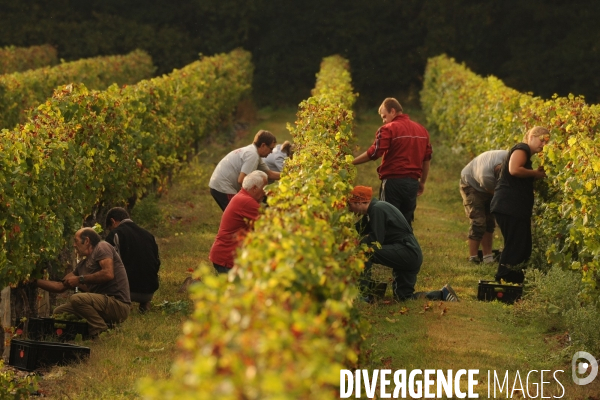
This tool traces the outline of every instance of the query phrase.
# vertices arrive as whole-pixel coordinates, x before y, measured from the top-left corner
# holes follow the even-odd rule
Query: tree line
[[[570,3],[553,0],[506,1],[480,0],[374,0],[304,0],[299,2],[290,0],[183,0],[173,3],[156,0],[90,0],[85,2],[74,0],[24,0],[17,2],[0,0],[0,45],[26,46],[49,43],[57,47],[60,59],[71,60],[99,55],[124,54],[138,48],[149,52],[162,75],[190,63],[201,53],[207,55],[242,47],[252,52],[255,67],[254,98],[262,105],[296,104],[307,97],[314,82],[314,74],[324,56],[337,53],[351,61],[354,88],[360,93],[359,104],[371,107],[385,96],[398,96],[406,102],[417,101],[427,58],[444,53],[455,58],[480,75],[494,74],[515,89],[547,97],[572,93],[585,95],[590,104],[600,101],[600,78],[594,69],[600,60],[600,30],[594,28],[600,14],[600,3],[592,0],[576,0]]]

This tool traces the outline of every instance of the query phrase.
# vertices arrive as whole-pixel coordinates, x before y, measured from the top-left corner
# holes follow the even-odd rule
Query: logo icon
[[[592,355],[584,351],[580,351],[575,353],[572,359],[572,377],[575,384],[580,385],[586,385],[590,383],[595,379],[598,374],[598,364],[596,359]],[[578,376],[585,374],[591,365],[591,371],[589,375],[583,379]],[[586,361],[578,361],[583,358]]]

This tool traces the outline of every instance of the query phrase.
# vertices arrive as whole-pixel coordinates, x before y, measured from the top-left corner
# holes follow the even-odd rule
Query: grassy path
[[[565,399],[585,399],[600,392],[600,384],[596,382],[586,387],[575,386],[571,378],[570,357],[560,353],[564,345],[565,332],[546,333],[543,327],[530,324],[515,317],[511,307],[495,302],[482,302],[477,300],[478,280],[492,280],[497,266],[473,266],[466,261],[468,255],[467,240],[468,220],[465,216],[458,188],[461,168],[470,160],[464,152],[454,151],[433,134],[432,139],[434,150],[430,173],[424,194],[419,198],[413,228],[424,254],[424,261],[417,283],[417,291],[438,289],[450,282],[461,299],[459,303],[432,302],[424,300],[410,301],[400,304],[385,300],[375,305],[361,305],[362,312],[373,326],[365,347],[370,359],[364,367],[371,369],[457,369],[479,369],[479,384],[477,392],[483,398],[487,398],[487,370],[496,371],[503,376],[508,370],[511,389],[518,370],[525,384],[526,374],[531,370],[565,370],[564,374],[556,375],[566,391]],[[378,116],[374,113],[358,117],[355,132],[362,152],[372,143],[374,133],[381,123]],[[377,162],[359,165],[358,183],[369,185],[378,191],[379,185],[375,169]],[[562,388],[555,383],[544,385],[544,396],[561,396]],[[378,271],[380,280],[391,279],[391,271],[383,267]],[[416,109],[414,114],[410,116],[424,124],[425,118]],[[501,247],[502,239],[497,228],[494,248]],[[534,373],[530,378],[536,382],[540,382],[540,375]],[[535,398],[535,387],[530,383],[531,398]],[[523,398],[520,391],[515,391],[513,398]],[[386,300],[392,300],[389,287]],[[498,392],[497,398],[505,398]]]
[[[465,155],[457,155],[434,137],[434,153],[429,180],[423,196],[419,198],[414,229],[424,253],[424,262],[417,285],[417,290],[438,289],[449,281],[462,299],[460,303],[433,303],[425,301],[411,301],[400,304],[392,302],[389,289],[387,300],[373,305],[359,304],[360,312],[372,323],[372,331],[365,344],[366,361],[362,368],[375,369],[480,369],[480,398],[487,398],[486,370],[510,371],[511,384],[517,369],[524,377],[530,369],[565,369],[561,381],[567,388],[567,399],[584,399],[595,393],[600,393],[599,380],[585,389],[575,388],[570,378],[570,363],[557,354],[564,331],[546,335],[540,327],[514,322],[509,308],[496,303],[484,303],[476,300],[478,279],[492,279],[495,267],[473,266],[466,262],[467,249],[466,234],[468,227],[458,191],[458,180],[462,166],[468,161]],[[121,328],[96,342],[84,343],[93,349],[90,361],[81,365],[55,368],[45,376],[41,386],[51,398],[137,399],[135,388],[137,378],[145,376],[166,378],[176,353],[176,341],[190,308],[186,294],[177,292],[183,281],[201,261],[208,262],[208,253],[218,228],[221,212],[207,190],[208,181],[216,163],[231,149],[248,144],[258,129],[267,129],[273,132],[280,142],[291,138],[285,124],[294,122],[296,110],[260,110],[257,121],[248,128],[249,134],[237,140],[233,146],[213,144],[201,151],[199,157],[175,177],[174,184],[158,200],[146,199],[134,210],[134,220],[153,231],[158,238],[162,261],[161,286],[154,299],[155,309],[147,315],[139,315],[136,310]],[[379,115],[374,111],[356,118],[357,154],[369,146],[380,123]],[[375,170],[378,162],[359,165],[357,184],[370,185],[377,191],[380,185]],[[544,396],[560,395],[560,387],[546,385]],[[375,272],[380,279],[388,279],[392,276],[387,269],[379,268]],[[412,118],[423,121],[423,115],[409,113]],[[517,391],[512,398],[522,398]]]

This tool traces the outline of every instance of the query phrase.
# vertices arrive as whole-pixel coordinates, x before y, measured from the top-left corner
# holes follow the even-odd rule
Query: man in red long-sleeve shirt
[[[264,199],[265,193],[263,189],[267,182],[267,174],[262,171],[256,170],[245,176],[242,183],[242,189],[234,196],[233,196],[222,217],[217,235],[209,253],[209,258],[213,263],[214,267],[218,273],[228,273],[233,266],[235,251],[246,235],[251,228],[253,222],[258,218],[259,214],[260,202]]]
[[[410,120],[409,116],[403,113],[402,106],[395,98],[386,98],[378,110],[385,124],[377,131],[375,141],[368,150],[354,159],[353,164],[356,165],[382,158],[381,164],[377,169],[381,183],[379,196],[381,200],[388,202],[400,210],[410,225],[414,219],[414,211],[416,207],[417,196],[423,193],[428,174],[432,152],[432,148],[427,130],[419,124]]]

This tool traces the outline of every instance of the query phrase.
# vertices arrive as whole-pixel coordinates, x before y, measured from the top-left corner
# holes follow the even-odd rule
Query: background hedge
[[[102,90],[114,83],[120,86],[126,84],[133,84],[143,79],[151,77],[155,69],[150,56],[142,51],[136,50],[126,55],[99,57],[64,63],[53,67],[47,67],[4,75],[0,75],[0,128],[12,128],[18,123],[26,122],[26,110],[39,105],[52,95],[54,89],[61,85],[72,83],[82,83],[91,89]]]
[[[28,70],[56,64],[58,61],[56,49],[49,45],[40,45],[23,48],[21,47],[8,46],[0,49],[0,75],[10,73]]]

